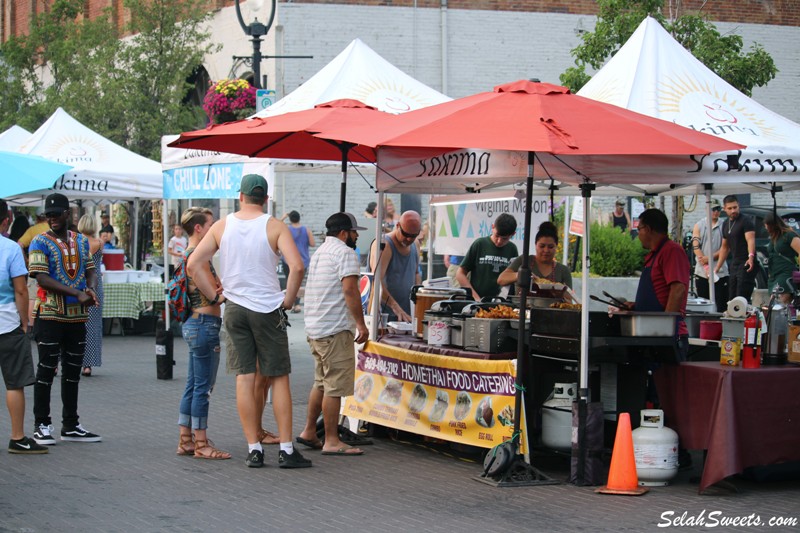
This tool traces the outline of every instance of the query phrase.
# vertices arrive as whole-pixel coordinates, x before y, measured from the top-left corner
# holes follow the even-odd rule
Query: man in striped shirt
[[[305,296],[305,329],[315,362],[315,380],[310,393],[305,427],[296,441],[314,449],[322,449],[322,455],[362,455],[363,450],[345,445],[339,438],[338,421],[342,397],[353,395],[355,367],[354,342],[363,343],[368,339],[368,331],[363,316],[358,282],[359,262],[354,250],[359,230],[367,229],[358,226],[355,217],[349,213],[335,213],[326,220],[327,237],[310,260]],[[326,431],[324,445],[316,438],[316,424],[321,411]]]

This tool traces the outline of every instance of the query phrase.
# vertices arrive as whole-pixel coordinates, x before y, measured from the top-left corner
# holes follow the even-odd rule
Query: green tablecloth
[[[145,310],[149,302],[164,302],[164,283],[104,283],[103,318],[125,318],[138,319],[141,312]]]

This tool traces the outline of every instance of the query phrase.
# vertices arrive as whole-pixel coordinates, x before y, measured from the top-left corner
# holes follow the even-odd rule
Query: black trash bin
[[[173,379],[173,367],[175,364],[173,353],[173,332],[166,329],[164,319],[158,319],[156,326],[156,345],[155,345],[157,369],[157,379],[169,380]]]

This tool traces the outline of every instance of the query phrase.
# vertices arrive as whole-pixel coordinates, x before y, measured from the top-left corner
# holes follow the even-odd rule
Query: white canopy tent
[[[18,152],[21,145],[25,143],[31,135],[31,133],[25,129],[17,125],[14,125],[9,128],[0,134],[0,150],[14,152]]]
[[[289,112],[311,109],[316,105],[340,99],[354,99],[387,113],[397,114],[451,100],[449,97],[431,88],[397,68],[373,50],[357,37],[340,53],[324,67],[299,87],[268,108],[254,115],[262,117],[272,116]]]
[[[48,120],[19,148],[19,152],[36,155],[71,165],[72,169],[58,180],[51,189],[75,198],[104,200],[123,199],[160,199],[162,195],[162,180],[160,164],[126,149],[98,134],[75,119],[59,107]],[[25,196],[41,196],[50,193],[50,189],[31,193]]]
[[[52,192],[61,192],[73,200],[85,200],[104,201],[125,199],[134,201],[134,235],[138,234],[138,204],[141,199],[162,199],[162,180],[160,164],[126,149],[98,134],[75,119],[59,107],[48,120],[19,147],[19,152],[36,155],[67,164],[74,167],[56,181],[52,188],[28,193],[11,201],[19,203],[41,202],[42,197]],[[137,258],[137,246],[134,238],[132,253]]]
[[[745,145],[745,149],[739,151],[739,168],[733,167],[718,154],[702,158],[695,185],[676,182],[666,188],[651,187],[651,192],[682,195],[705,193],[708,220],[711,216],[711,192],[724,193],[747,192],[751,187],[756,191],[773,193],[777,190],[800,187],[800,125],[767,109],[726,82],[703,64],[681,45],[653,18],[647,16],[630,38],[606,64],[577,94],[665,120]],[[710,285],[712,301],[714,287]]]
[[[719,155],[702,158],[702,175],[715,176],[714,183],[768,182],[800,177],[800,126],[766,108],[737,90],[710,70],[672,38],[655,19],[648,17],[640,25],[628,41],[577,94],[665,120],[748,146],[740,152],[739,169],[732,168]]]

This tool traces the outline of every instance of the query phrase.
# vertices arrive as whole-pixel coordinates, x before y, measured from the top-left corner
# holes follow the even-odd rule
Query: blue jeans
[[[221,318],[209,315],[197,315],[197,318],[191,317],[182,325],[182,334],[189,347],[189,360],[187,382],[180,404],[179,425],[204,430],[208,425],[209,397],[215,382],[220,358],[220,344],[219,335],[221,324]]]

